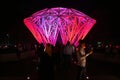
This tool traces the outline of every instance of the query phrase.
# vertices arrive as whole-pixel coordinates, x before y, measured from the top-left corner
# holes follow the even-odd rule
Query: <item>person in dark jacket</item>
[[[40,61],[40,80],[54,80],[54,67],[52,55],[52,45],[48,43],[45,48],[44,52],[41,56]]]

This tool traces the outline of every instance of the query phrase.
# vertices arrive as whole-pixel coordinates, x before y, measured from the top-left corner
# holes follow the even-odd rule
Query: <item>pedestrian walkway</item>
[[[39,78],[38,72],[36,68],[36,63],[34,58],[32,58],[34,55],[34,51],[27,51],[29,52],[22,53],[22,56],[20,61],[17,60],[16,56],[15,54],[11,54],[11,56],[7,54],[8,55],[4,55],[4,59],[2,54],[2,57],[0,53],[0,58],[3,58],[1,59],[0,60],[1,60],[0,67],[0,80],[39,80],[38,76]],[[88,74],[90,78],[89,80],[120,80],[120,74],[119,69],[120,65],[118,64],[119,62],[118,60],[117,62],[115,61],[119,59],[119,56],[115,56],[112,58],[109,56],[106,57],[106,56],[101,53],[95,53],[88,57],[87,69],[88,73]],[[62,64],[60,64],[55,70],[55,80],[76,80],[76,73],[77,67],[76,69],[76,64],[73,64],[71,68],[69,70],[65,70],[62,66]],[[15,61],[16,59],[17,61]],[[15,59],[12,59],[13,58]],[[116,60],[113,60],[114,59]]]

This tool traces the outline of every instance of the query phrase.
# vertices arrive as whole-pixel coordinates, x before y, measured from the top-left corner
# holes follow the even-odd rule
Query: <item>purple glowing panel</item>
[[[33,14],[29,17],[25,18],[24,21],[25,24],[32,33],[36,39],[39,43],[50,43],[54,45],[55,45],[58,35],[58,33],[60,33],[62,40],[63,44],[66,44],[68,40],[72,44],[77,44],[77,43],[80,39],[84,39],[87,34],[96,22],[97,21],[93,19],[81,12],[77,10],[70,8],[66,8],[58,7],[56,8],[52,8],[48,9],[48,8],[41,10]]]

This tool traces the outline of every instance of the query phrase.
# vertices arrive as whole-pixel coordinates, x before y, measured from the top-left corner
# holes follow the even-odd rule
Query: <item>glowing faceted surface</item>
[[[76,45],[80,39],[84,39],[85,37],[96,22],[96,20],[94,20],[94,19],[79,11],[72,8],[66,8],[58,7],[56,8],[51,8],[49,9],[47,8],[39,11],[24,19],[24,22],[27,27],[31,32],[39,43],[45,43],[43,44],[50,43],[54,45],[55,45],[58,35],[58,33],[60,33],[62,40],[63,44],[66,44],[69,40],[71,44],[75,44]]]

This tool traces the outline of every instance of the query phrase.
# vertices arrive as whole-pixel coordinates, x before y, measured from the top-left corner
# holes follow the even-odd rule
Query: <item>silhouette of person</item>
[[[35,52],[37,61],[36,68],[38,71],[40,67],[40,61],[42,54],[43,56],[44,50],[44,46],[42,42],[41,44],[37,45],[37,49],[36,50],[38,51]]]
[[[74,46],[70,44],[69,40],[64,48],[64,57],[63,55],[64,59],[64,64],[63,64],[65,69],[67,69],[71,67],[72,59],[72,55],[74,52]]]
[[[17,50],[17,55],[18,59],[21,59],[21,54],[23,50],[23,45],[20,43],[18,43]]]
[[[44,53],[41,55],[40,62],[40,80],[54,80],[54,67],[52,55],[52,45],[48,43],[45,47]]]

